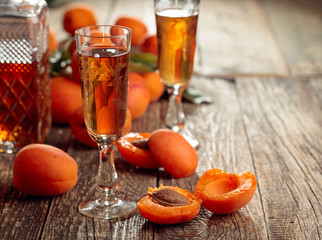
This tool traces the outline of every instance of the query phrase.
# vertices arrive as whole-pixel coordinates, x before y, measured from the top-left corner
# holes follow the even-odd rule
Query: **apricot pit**
[[[117,143],[118,149],[123,158],[128,162],[133,165],[136,166],[143,168],[151,169],[160,167],[159,163],[154,159],[148,147],[147,141],[151,134],[152,133],[128,133],[123,136],[119,139]]]
[[[141,216],[146,219],[154,223],[161,224],[172,224],[183,223],[189,221],[195,217],[199,213],[200,207],[200,202],[192,193],[187,190],[178,187],[164,186],[162,185],[158,188],[148,188],[147,196],[143,197],[137,204],[138,210]]]

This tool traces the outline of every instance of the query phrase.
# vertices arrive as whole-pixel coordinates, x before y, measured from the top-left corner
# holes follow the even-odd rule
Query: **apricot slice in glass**
[[[255,175],[251,172],[247,172],[230,174],[221,170],[217,169],[210,169],[203,174],[196,185],[194,193],[198,198],[202,200],[202,204],[205,208],[214,213],[221,214],[225,214],[233,212],[245,206],[252,198],[256,190],[257,182]]]
[[[138,210],[141,216],[146,219],[154,223],[161,224],[174,224],[181,223],[189,221],[195,217],[199,213],[200,207],[200,202],[192,193],[187,190],[178,187],[164,186],[162,185],[158,188],[148,188],[147,196],[143,197],[137,204]],[[163,201],[160,202],[153,197],[158,191],[166,189],[171,190],[168,192],[174,191],[186,200],[182,205],[176,203],[168,205],[163,203]],[[169,197],[165,197],[166,201],[170,201],[176,202],[170,195]],[[183,200],[179,200],[180,203]]]
[[[137,166],[143,168],[151,169],[160,167],[159,163],[154,159],[148,147],[147,142],[148,138],[150,137],[151,133],[128,133],[119,139],[117,143],[119,152],[125,160],[135,166]]]

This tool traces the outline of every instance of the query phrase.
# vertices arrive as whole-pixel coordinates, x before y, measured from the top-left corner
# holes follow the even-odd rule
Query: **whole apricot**
[[[157,36],[155,35],[147,35],[143,40],[141,44],[140,45],[140,51],[146,53],[151,53],[157,55],[158,53]]]
[[[149,105],[150,101],[150,95],[148,87],[143,78],[143,77],[136,73],[130,72],[129,74],[129,78],[128,99],[128,107],[130,110],[132,116],[132,120],[137,119],[143,115],[147,109]]]
[[[194,193],[198,198],[202,200],[202,204],[205,208],[214,213],[221,214],[225,214],[233,212],[245,206],[252,198],[256,190],[257,182],[255,175],[251,172],[247,172],[230,174],[219,169],[210,169],[204,173],[198,181],[195,189]]]
[[[78,57],[78,51],[76,50],[75,49],[72,55],[71,60],[71,61],[70,65],[72,70],[72,78],[75,82],[80,84],[81,82],[79,70]]]
[[[148,72],[150,73],[145,73],[140,75],[143,76],[144,79],[146,84],[148,87],[150,95],[150,102],[158,101],[163,94],[165,89],[165,87],[161,80],[160,75],[158,72]]]
[[[93,8],[90,6],[86,4],[82,3],[72,3],[67,6],[67,7],[64,13],[63,18],[63,27],[67,33],[68,33],[73,36],[75,35],[75,31],[78,29],[83,27],[97,25],[96,14]]]
[[[52,27],[49,27],[49,52],[50,56],[56,49],[57,51],[58,45],[58,43],[56,33]]]
[[[85,145],[90,147],[97,148],[97,143],[92,139],[88,133],[87,129],[85,125],[83,109],[82,107],[78,107],[71,116],[70,119],[70,123],[71,131],[76,140]]]
[[[169,173],[176,178],[183,178],[192,175],[195,171],[198,165],[198,157],[196,151],[183,136],[178,133],[168,129],[160,129],[153,131],[148,141],[148,145],[154,159],[163,167],[165,171]]]
[[[22,148],[15,157],[13,171],[13,184],[19,191],[36,196],[52,196],[61,194],[69,190],[74,187],[77,181],[77,176],[78,166],[74,159],[69,155],[56,147],[44,144],[31,144]]]
[[[59,76],[51,79],[50,83],[51,95],[51,107],[52,121],[55,123],[60,123],[64,124],[69,123],[70,117],[74,111],[82,105],[81,86],[70,78],[63,76]]]
[[[71,55],[69,56],[73,56],[74,51],[77,49],[76,45],[76,41],[74,37],[72,37],[72,42],[71,40],[70,44],[68,48],[68,53]]]
[[[132,118],[131,113],[128,107],[127,109],[127,116],[124,128],[122,132],[122,136],[123,136],[131,131],[132,125]]]
[[[129,16],[122,16],[116,20],[115,25],[117,25],[124,26],[130,28],[132,32],[131,36],[131,45],[134,46],[138,46],[144,38],[146,33],[147,33],[147,28],[144,22],[140,19],[135,17]]]

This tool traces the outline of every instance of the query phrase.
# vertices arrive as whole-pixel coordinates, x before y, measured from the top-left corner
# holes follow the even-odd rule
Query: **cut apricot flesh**
[[[181,223],[189,221],[195,217],[199,213],[200,207],[200,202],[192,193],[187,190],[177,187],[165,186],[161,185],[159,188],[148,188],[147,196],[143,197],[137,204],[138,210],[141,216],[146,219],[154,223],[161,224],[174,224]],[[154,200],[152,196],[158,191],[163,189],[166,188],[173,190],[182,195],[186,198],[188,203],[184,205],[178,206],[166,206],[161,204]]]
[[[151,169],[160,167],[159,163],[154,159],[149,149],[148,148],[141,147],[137,147],[139,146],[134,143],[142,140],[146,140],[150,137],[151,133],[128,133],[119,139],[117,143],[119,152],[125,160],[135,166],[137,166],[143,168]],[[147,147],[147,143],[146,146]]]
[[[257,182],[255,175],[251,172],[247,172],[230,174],[221,170],[217,169],[210,169],[203,174],[196,185],[194,193],[198,198],[202,200],[202,204],[205,208],[214,213],[221,214],[225,214],[233,212],[245,206],[252,198],[256,190]]]

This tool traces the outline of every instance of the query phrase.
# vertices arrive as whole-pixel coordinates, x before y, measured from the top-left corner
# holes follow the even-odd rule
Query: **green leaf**
[[[63,75],[69,76],[71,74],[71,70],[69,66],[70,66],[71,58],[69,51],[70,46],[73,41],[73,38],[68,38],[70,39],[67,39],[61,43],[59,49],[54,52],[50,57],[50,64],[51,66],[50,71],[50,75],[53,77]]]
[[[129,66],[130,72],[143,73],[153,72],[155,70],[146,65],[140,62],[136,62],[130,61]]]
[[[157,70],[157,60],[158,60],[156,55],[148,53],[135,53],[131,56],[130,60],[134,63],[140,63],[146,66],[153,71]]]
[[[185,89],[182,96],[183,98],[184,99],[190,102],[197,104],[206,103],[210,103],[212,102],[212,98],[211,97],[206,95],[202,93],[198,90],[194,89],[190,87],[186,88],[188,89]]]

